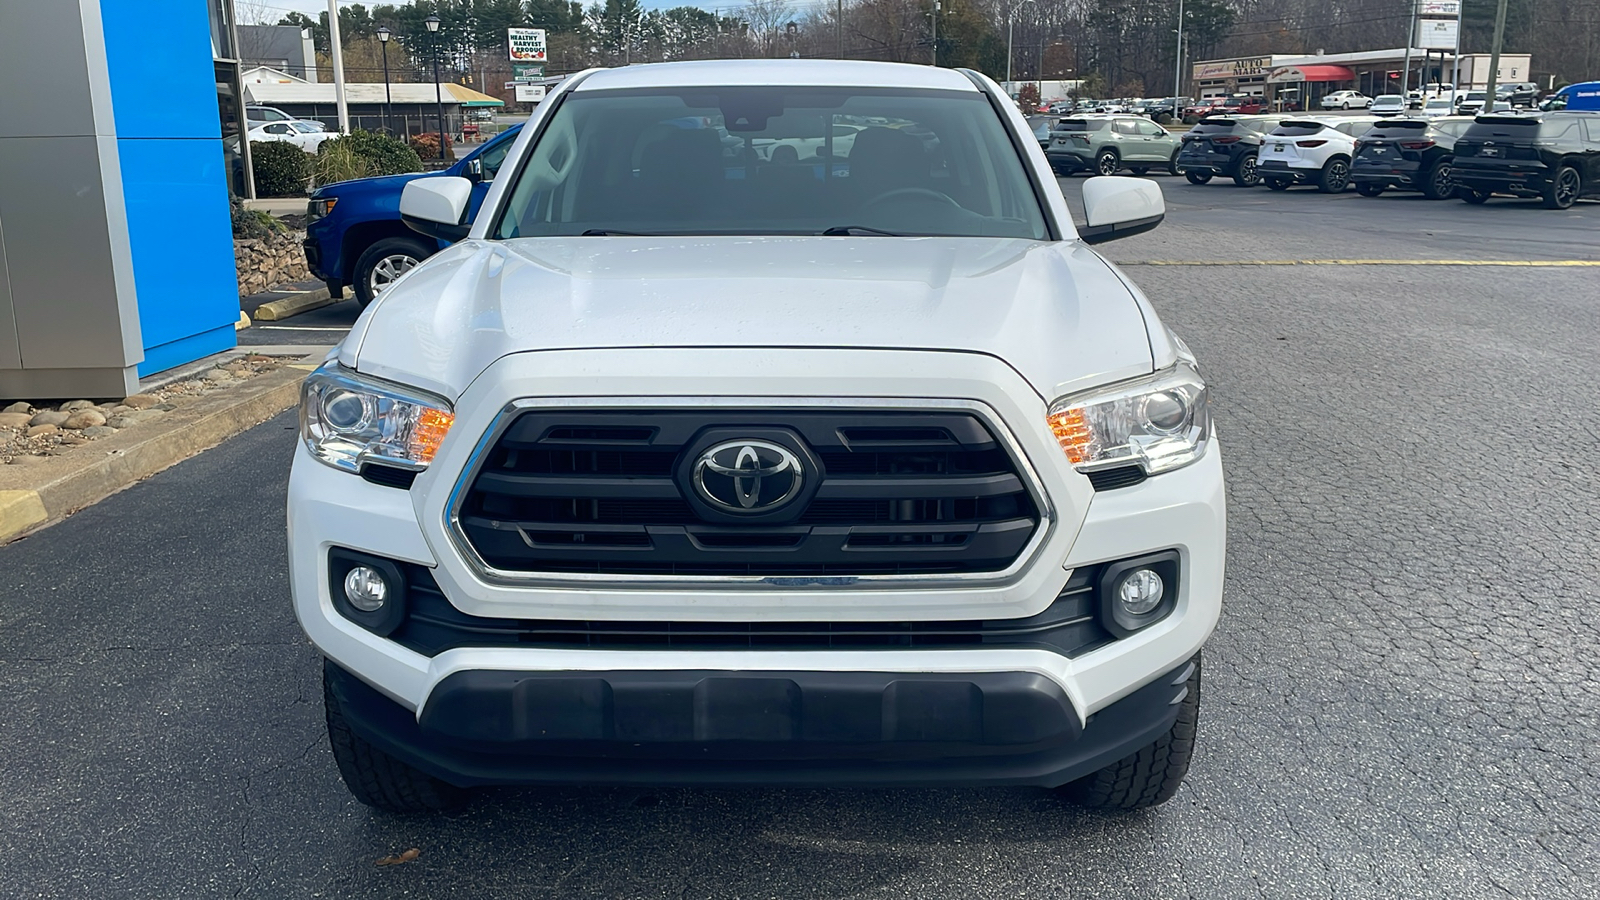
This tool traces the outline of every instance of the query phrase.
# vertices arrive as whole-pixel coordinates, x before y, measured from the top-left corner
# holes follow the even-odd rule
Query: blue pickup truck
[[[363,308],[389,283],[443,247],[443,243],[422,236],[401,223],[399,201],[405,184],[417,178],[445,176],[465,177],[475,182],[468,216],[474,216],[522,126],[518,124],[508,129],[444,171],[367,178],[327,185],[313,190],[308,205],[308,222],[304,250],[310,271],[327,285],[333,297],[344,297],[343,288],[350,285]]]

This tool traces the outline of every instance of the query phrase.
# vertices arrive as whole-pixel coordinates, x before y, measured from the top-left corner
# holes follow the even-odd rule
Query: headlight
[[[300,421],[301,436],[313,456],[332,467],[356,473],[364,463],[375,462],[413,470],[423,469],[431,462],[453,421],[453,411],[445,400],[400,386],[363,377],[330,362],[311,374],[303,384]]]
[[[1069,459],[1081,472],[1137,463],[1149,475],[1182,467],[1199,459],[1204,453],[1210,430],[1206,387],[1184,346],[1175,366],[1153,375],[1058,400],[1049,408],[1048,424]]]
[[[333,209],[338,201],[337,197],[313,199],[308,202],[307,217],[311,220],[319,219],[329,214]]]

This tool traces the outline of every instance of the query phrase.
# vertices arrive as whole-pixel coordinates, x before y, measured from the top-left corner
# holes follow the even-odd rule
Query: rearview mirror
[[[465,238],[470,230],[470,222],[465,221],[472,190],[472,182],[466,178],[449,176],[418,178],[405,185],[400,202],[401,220],[412,229],[428,236],[447,241],[456,241]]]
[[[1111,176],[1097,176],[1084,181],[1082,193],[1086,216],[1086,225],[1078,229],[1079,238],[1087,244],[1098,244],[1147,232],[1159,225],[1165,216],[1164,197],[1158,184],[1142,178]]]

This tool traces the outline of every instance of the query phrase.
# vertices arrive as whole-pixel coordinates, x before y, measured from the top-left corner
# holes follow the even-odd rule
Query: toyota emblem
[[[705,450],[694,463],[691,480],[696,493],[713,508],[732,513],[764,513],[777,509],[792,500],[801,492],[806,480],[805,468],[799,457],[782,445],[760,440],[736,440],[719,443]]]

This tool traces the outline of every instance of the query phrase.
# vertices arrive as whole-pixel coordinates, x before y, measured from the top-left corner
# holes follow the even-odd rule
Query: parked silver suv
[[[1131,115],[1097,115],[1062,119],[1053,131],[1046,154],[1056,174],[1070,174],[1084,169],[1098,175],[1111,175],[1126,167],[1141,176],[1152,168],[1164,168],[1171,174],[1179,174],[1176,162],[1180,144],[1179,139],[1160,125],[1143,117]]]

